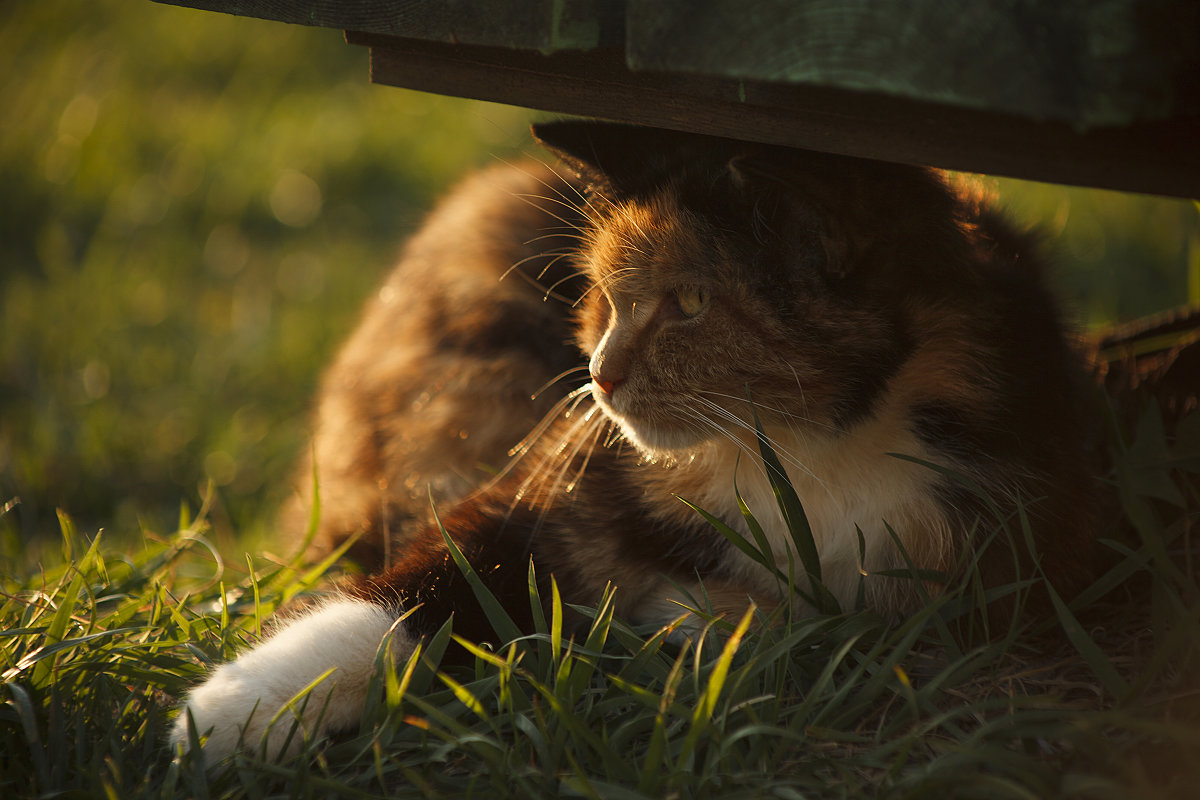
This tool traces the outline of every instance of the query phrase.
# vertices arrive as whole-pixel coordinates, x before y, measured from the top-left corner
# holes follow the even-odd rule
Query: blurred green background
[[[57,536],[56,509],[65,509],[87,533],[101,527],[119,535],[171,530],[182,501],[196,508],[209,481],[218,489],[211,520],[225,541],[269,536],[274,510],[291,487],[291,464],[306,441],[310,403],[321,367],[355,320],[358,307],[437,194],[470,167],[528,150],[526,110],[415,93],[368,84],[367,52],[345,44],[339,33],[127,0],[5,3],[0,21],[0,440],[0,505],[21,498],[0,520],[0,559],[17,558],[38,537]],[[1192,203],[1002,180],[991,183],[1017,218],[1045,229],[1064,291],[1086,325],[1096,326],[1200,299],[1194,270],[1189,289],[1189,257],[1197,259],[1200,217]]]

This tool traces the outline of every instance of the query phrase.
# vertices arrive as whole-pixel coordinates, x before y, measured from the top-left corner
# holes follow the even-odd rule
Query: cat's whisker
[[[677,419],[686,423],[700,435],[707,436],[714,431],[720,436],[728,440],[736,446],[743,447],[743,443],[722,426],[698,411],[689,408],[683,410],[683,416]]]
[[[578,207],[555,199],[536,195],[517,193],[509,193],[515,198],[534,208],[550,217],[559,221],[565,226],[584,232],[586,229],[551,211],[534,202],[534,198],[557,203],[567,206],[575,211],[579,211]]]
[[[589,398],[592,385],[586,384],[568,395],[570,402],[565,410],[559,412],[559,419],[568,420],[584,400]],[[572,432],[586,422],[590,421],[590,416],[584,415],[581,422],[577,420],[571,423],[571,428],[563,435],[558,444],[551,452],[551,456],[557,456],[564,451],[570,442]]]
[[[550,269],[554,267],[560,261],[573,255],[573,251],[568,250],[561,253],[553,254],[554,256],[537,275],[536,278],[540,281]],[[565,280],[577,277],[581,274],[578,270],[573,270],[571,274],[564,279],[558,281],[552,286],[557,286]],[[554,289],[550,288],[545,291],[548,297]],[[547,252],[547,256],[553,253]]]
[[[554,282],[546,291],[548,296],[552,294],[555,288],[568,281],[581,277],[584,273],[578,270]],[[571,302],[571,306],[575,307],[586,294],[586,292],[577,300]],[[561,297],[561,295],[554,294],[555,297]]]
[[[539,158],[537,160],[588,207],[593,212],[597,211],[586,192],[581,191],[576,183],[561,176],[554,167],[544,160]],[[558,196],[565,202],[577,207],[568,195],[545,180],[519,165],[510,164],[539,183]],[[500,158],[505,163],[511,163],[504,159]]]
[[[761,435],[781,459],[790,463],[815,478],[815,474],[798,458],[788,448],[783,445],[774,437],[764,431]],[[756,442],[760,435],[757,428],[717,405],[706,401],[701,398],[697,398],[720,417],[728,421],[752,436]]]
[[[550,253],[544,251],[540,251],[515,262],[502,273],[498,279],[498,282],[502,282],[514,271],[518,269],[525,264],[540,258],[543,258]]]
[[[558,199],[527,193],[509,193],[526,202],[530,202],[527,198],[543,199],[558,202],[574,210],[581,208],[578,204],[573,202],[569,196],[521,163],[515,163],[502,157],[493,154],[494,158],[502,163],[532,179],[560,198]],[[591,207],[591,203],[587,196],[576,187],[573,182],[563,177],[545,160],[538,158],[537,161],[567,187],[571,189],[587,206]],[[564,224],[571,224],[564,221]]]
[[[605,274],[595,281],[595,287],[599,287],[603,290],[608,290],[615,286],[618,282],[624,276],[629,273],[636,273],[640,271],[638,267],[625,267]]]
[[[607,426],[614,424],[606,416],[600,416],[597,420],[593,416],[594,408],[582,418],[587,425],[581,429],[577,427],[571,430],[582,430],[579,434],[572,435],[572,440],[576,443],[569,455],[560,459],[553,483],[548,490],[544,487],[550,476],[548,470],[537,488],[541,497],[541,507],[536,521],[533,526],[534,530],[539,530],[552,508],[555,498],[561,489],[564,494],[572,492],[582,477],[595,451],[596,442]],[[587,447],[583,463],[569,483],[563,486],[569,467],[577,458],[585,446]]]
[[[567,377],[578,372],[586,372],[589,368],[585,365],[580,365],[563,371],[553,378],[548,381],[531,394],[530,400],[536,400],[544,392],[557,383]]]
[[[595,194],[603,200],[627,221],[633,227],[639,232],[644,240],[649,243],[652,241],[635,217],[634,217],[626,204],[617,204],[596,190]]]
[[[591,437],[591,441],[584,456],[583,461],[575,475],[569,483],[564,487],[564,491],[568,493],[572,492],[578,484],[589,464],[600,436],[605,431],[604,418],[595,427],[595,432]]]
[[[568,396],[575,400],[563,414],[563,418],[570,418],[574,413],[578,407],[584,400],[592,397],[592,393],[593,385],[589,382],[575,390]]]
[[[620,447],[624,443],[625,439],[624,434],[620,427],[614,423],[609,422],[608,433],[603,444],[606,449],[616,444]]]
[[[785,446],[774,437],[764,431],[762,435],[771,448],[782,461],[792,465],[803,472],[828,491],[823,480],[802,460],[792,453],[790,448]],[[756,442],[759,435],[757,429],[749,423],[733,414],[719,405],[697,395],[693,395],[697,401],[713,411],[720,417],[733,423],[755,437]]]
[[[578,242],[587,242],[589,238],[584,234],[579,232],[567,233],[565,228],[558,227],[542,228],[543,234],[524,241],[523,244],[529,246],[541,241],[553,239],[569,239]],[[557,252],[553,250],[539,251],[543,254],[547,254]]]
[[[738,460],[738,469],[744,464],[749,464],[749,469],[753,470],[764,483],[770,480],[764,463],[759,452],[746,441],[732,432],[696,411],[689,410],[690,415],[701,423],[696,429],[702,434],[710,430],[715,431],[717,435],[726,440],[745,457]],[[734,483],[736,488],[737,482],[735,474]]]
[[[789,421],[793,420],[798,421],[807,426],[812,426],[822,428],[832,432],[837,432],[836,426],[816,420],[807,415],[786,411],[776,406],[762,404],[757,401],[748,401],[747,398],[710,390],[699,390],[699,394],[723,398],[742,403],[752,402],[753,407],[760,410],[766,411],[784,418]]]
[[[586,441],[586,436],[579,436],[580,432],[593,423],[594,415],[586,414],[570,425],[555,447],[543,457],[517,491],[515,501],[520,502],[531,488],[537,488],[537,494],[545,498],[553,497],[564,478],[566,471]],[[549,491],[544,490],[552,473],[557,475]],[[557,462],[556,470],[547,469],[552,462]],[[570,447],[570,454],[563,456]]]
[[[557,301],[573,307],[577,301],[555,292],[554,288],[572,278],[577,277],[578,272],[556,282],[548,289],[542,286],[537,280],[560,259],[567,255],[565,254],[557,257],[535,277],[529,275],[522,270],[515,273],[522,279],[538,290],[543,292],[543,300],[552,298]],[[529,259],[525,259],[513,266],[500,277],[501,282],[510,273]],[[539,256],[530,256],[534,258]]]
[[[573,401],[578,405],[577,399],[582,395],[590,393],[591,388],[590,383],[577,388],[556,402],[550,410],[519,443],[507,452],[510,457],[522,455],[536,442]]]
[[[628,236],[624,236],[620,244],[625,250],[627,252],[637,253],[639,255],[647,255],[646,251],[640,247],[637,246],[637,243]],[[642,238],[648,245],[652,245],[647,235],[643,233]]]
[[[599,210],[592,201],[592,197],[588,192],[582,191],[575,182],[562,177],[557,171],[551,168],[551,172],[574,194],[582,201],[593,214],[599,214]],[[545,183],[545,181],[540,181],[557,194],[561,196],[565,199],[570,199],[564,194]],[[611,203],[598,192],[593,192],[596,196],[607,203]]]
[[[514,508],[522,502],[532,489],[542,489],[547,482],[550,464],[556,460],[569,439],[581,427],[578,422],[570,427],[560,439],[557,445],[550,452],[543,454],[542,458],[533,467],[529,469],[524,479],[513,494],[513,500],[510,508]],[[538,500],[536,492],[529,502],[532,509]]]
[[[793,365],[789,363],[787,365],[793,375],[799,394],[802,406],[805,416],[810,416],[808,409],[807,399],[803,384],[798,375]],[[831,431],[837,431],[833,426],[829,426]]]
[[[711,429],[727,440],[748,457],[747,461],[765,480],[767,477],[766,470],[758,453],[752,450],[749,444],[715,421],[692,409],[684,409],[686,414],[704,425],[699,430],[703,432]]]
[[[570,307],[574,308],[578,307],[587,297],[590,293],[599,289],[599,282],[593,282]]]
[[[512,195],[527,201],[542,200],[559,205],[573,212],[578,212],[580,209],[579,205],[568,200],[536,194],[526,193],[515,193]],[[554,213],[539,207],[544,212],[553,217],[558,218],[566,225],[571,226],[571,223],[558,217]]]
[[[512,272],[527,263],[536,259],[554,256],[549,261],[537,274],[534,283],[539,288],[543,288],[535,281],[541,279],[555,265],[564,258],[577,254],[577,248],[573,246],[565,246],[561,248],[542,250],[516,262],[506,269],[498,278],[498,282],[505,280]],[[582,270],[576,269],[565,278],[557,282],[547,290],[547,297],[551,294],[554,287],[565,281],[583,274]]]

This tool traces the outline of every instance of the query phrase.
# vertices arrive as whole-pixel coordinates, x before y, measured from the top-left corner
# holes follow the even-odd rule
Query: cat
[[[595,603],[611,582],[618,614],[630,621],[664,625],[698,603],[714,614],[810,612],[804,600],[780,593],[776,576],[742,552],[681,498],[746,535],[740,496],[763,528],[771,558],[786,569],[792,540],[759,445],[770,445],[802,503],[820,558],[823,585],[842,609],[859,602],[889,617],[911,612],[936,585],[879,573],[906,568],[960,575],[973,558],[985,587],[1001,587],[1038,569],[1066,597],[1092,576],[1098,520],[1090,382],[1032,245],[975,195],[928,169],[613,123],[566,121],[535,126],[534,137],[560,159],[557,172],[535,162],[491,168],[452,193],[413,241],[325,379],[314,447],[323,520],[318,545],[327,549],[360,536],[351,552],[371,570],[211,675],[186,697],[171,738],[186,748],[190,719],[213,760],[244,746],[281,756],[292,716],[268,729],[276,710],[330,668],[299,716],[301,727],[315,736],[357,722],[381,641],[400,659],[453,614],[455,632],[475,641],[497,638],[429,513],[431,491],[444,528],[517,623],[531,629],[527,575],[531,557],[541,583],[554,576],[565,603]],[[1035,549],[1021,535],[986,546],[989,531],[1024,518]],[[476,461],[502,466],[496,474],[476,470]]]

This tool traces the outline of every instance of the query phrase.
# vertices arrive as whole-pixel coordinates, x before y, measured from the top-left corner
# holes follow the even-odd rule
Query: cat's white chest
[[[772,445],[805,511],[821,561],[824,582],[844,606],[852,605],[863,573],[897,566],[901,563],[888,527],[916,551],[927,549],[917,539],[941,536],[940,512],[931,490],[937,476],[931,469],[889,455],[896,452],[926,460],[934,460],[917,439],[900,427],[869,424],[839,437],[800,437],[790,432],[772,432]],[[785,522],[761,457],[754,451],[723,442],[686,465],[690,474],[681,483],[680,496],[718,517],[749,538],[751,529],[738,503],[739,496],[765,534],[777,565],[786,572],[790,553],[796,558],[792,535]],[[749,579],[765,579],[765,569],[739,553],[739,570]]]

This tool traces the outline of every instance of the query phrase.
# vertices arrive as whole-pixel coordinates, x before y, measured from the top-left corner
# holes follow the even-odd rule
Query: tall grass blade
[[[1070,641],[1108,692],[1118,701],[1128,694],[1128,685],[1105,655],[1086,632],[1049,581],[1045,581],[1044,586],[1050,597],[1061,627]]]
[[[498,635],[503,644],[521,639],[523,633],[500,602],[496,598],[452,539],[434,508],[433,513],[435,522],[456,565],[466,579],[492,627]],[[432,493],[429,499],[433,507]]]
[[[779,571],[773,559],[764,554],[771,551],[760,549],[762,545],[757,548],[752,544],[740,533],[721,520],[685,498],[679,497],[682,502],[700,515],[718,532],[739,550],[757,563],[771,571],[780,578],[784,577]]]
[[[756,409],[751,405],[760,453],[766,466],[768,479],[801,563],[808,577],[815,609],[822,614],[837,614],[841,611],[839,602],[823,584],[819,553],[811,527],[800,501],[783,466],[769,442]]]
[[[33,763],[34,772],[44,792],[50,785],[50,774],[46,758],[46,753],[42,743],[33,703],[27,691],[16,682],[6,683],[13,704],[16,708],[26,746]]]
[[[655,795],[659,794],[668,738],[667,728],[668,714],[674,701],[682,680],[688,649],[684,647],[677,656],[665,681],[656,707],[653,728],[643,761],[639,782],[639,790],[648,795]]]
[[[726,642],[712,670],[693,714],[690,728],[685,738],[677,760],[678,766],[682,768],[689,763],[700,738],[712,724],[720,694],[725,685],[731,662],[754,616],[755,608],[751,607],[746,612]]]

